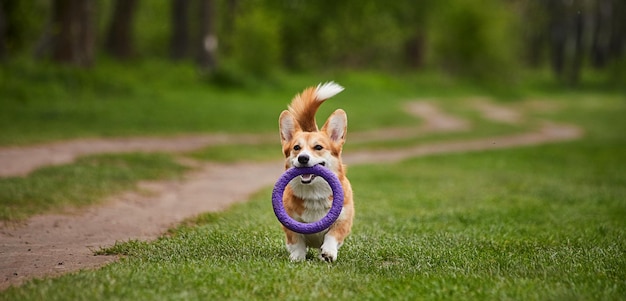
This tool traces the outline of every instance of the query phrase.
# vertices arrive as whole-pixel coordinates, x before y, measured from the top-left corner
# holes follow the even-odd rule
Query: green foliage
[[[50,10],[50,5],[49,1],[22,1],[0,0],[0,4],[4,13],[1,20],[2,24],[3,36],[2,36],[8,57],[19,55],[23,50],[35,45],[42,34],[41,30],[44,26],[48,18],[48,13]]]
[[[466,0],[451,0],[439,4],[436,11],[436,16],[431,17],[432,53],[433,59],[437,64],[453,74],[475,78],[479,81],[501,81],[501,84],[508,84],[515,78],[517,41],[513,29],[515,24],[516,16],[506,9],[506,4],[495,0],[470,1]]]
[[[264,76],[277,69],[280,64],[280,60],[282,56],[282,48],[280,36],[280,19],[268,12],[260,8],[252,9],[243,8],[236,18],[232,48],[231,59],[237,62],[244,69],[256,76]]]
[[[426,68],[437,67],[454,76],[472,80],[501,94],[507,93],[511,85],[515,85],[525,67],[545,68],[550,61],[546,56],[550,49],[549,20],[568,15],[565,9],[551,10],[547,2],[522,0],[508,1],[498,0],[392,1],[379,0],[345,1],[318,0],[282,1],[261,0],[247,1],[216,0],[214,6],[212,22],[219,40],[217,59],[218,67],[210,77],[211,82],[224,86],[255,87],[273,83],[275,72],[285,69],[293,71],[322,71],[343,69],[424,72]],[[47,57],[50,51],[50,44],[43,43],[52,31],[49,24],[52,7],[51,1],[18,2],[4,1],[9,27],[6,38],[10,60],[37,52],[39,57]],[[169,56],[171,32],[171,4],[166,1],[140,1],[132,27],[136,58],[165,59]],[[198,2],[192,2],[188,22],[190,43],[189,60],[193,59],[200,46]],[[621,55],[614,48],[607,67],[602,69],[605,84],[618,88],[621,81]],[[105,1],[95,3],[97,36],[102,37],[111,21],[113,4]],[[563,5],[579,11],[587,19],[597,15],[595,1],[569,1]],[[595,33],[584,32],[583,45],[587,54]],[[615,3],[611,14],[618,16],[624,7]],[[613,22],[616,33],[625,24],[616,18]],[[573,30],[566,23],[570,36]],[[97,64],[105,64],[109,62],[98,60]],[[101,53],[101,47],[96,47],[96,52]]]
[[[405,37],[407,29],[397,16],[401,10],[395,2],[375,0],[357,2],[347,1],[303,1],[280,7],[275,8],[276,12],[284,15],[282,24],[284,33],[285,57],[288,66],[297,69],[334,69],[343,67],[360,68],[377,68],[398,69],[403,63]],[[411,4],[408,11],[420,9]]]
[[[620,88],[622,92],[626,92],[626,57],[618,60],[609,68],[608,81],[612,86]]]
[[[138,181],[178,176],[187,169],[175,162],[171,156],[160,154],[124,154],[122,155],[105,155],[91,156],[78,159],[75,163],[59,166],[41,168],[26,177],[12,177],[0,179],[0,220],[7,221],[13,221],[20,220],[37,213],[94,204],[104,197],[115,193],[133,188]]]

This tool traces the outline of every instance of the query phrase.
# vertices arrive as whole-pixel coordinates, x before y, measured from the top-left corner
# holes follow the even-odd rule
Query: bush
[[[235,21],[235,32],[232,41],[233,48],[231,57],[241,68],[246,70],[256,76],[267,76],[279,66],[282,53],[280,26],[280,21],[261,8],[242,11],[237,17]]]
[[[430,29],[432,61],[437,65],[453,75],[468,76],[483,80],[499,81],[504,80],[508,82],[514,79],[514,75],[516,56],[516,37],[513,33],[516,17],[504,5],[501,1],[489,0],[450,0],[445,3],[441,3],[432,18],[432,23]]]

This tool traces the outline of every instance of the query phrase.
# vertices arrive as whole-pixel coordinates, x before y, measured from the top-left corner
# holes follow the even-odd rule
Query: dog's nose
[[[302,164],[306,164],[308,163],[310,158],[309,157],[308,155],[304,154],[298,156],[298,162]]]

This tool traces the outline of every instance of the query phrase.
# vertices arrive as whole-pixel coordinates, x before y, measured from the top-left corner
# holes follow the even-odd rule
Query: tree
[[[0,60],[4,59],[6,57],[7,49],[6,43],[7,35],[7,19],[4,8],[4,4],[3,1],[0,1]]]
[[[74,64],[80,66],[89,66],[94,63],[95,43],[95,33],[93,19],[95,8],[93,0],[54,0],[52,6],[53,10],[52,15],[53,40],[52,59],[58,62]]]
[[[7,59],[25,49],[32,41],[34,32],[40,27],[37,23],[41,21],[42,14],[40,8],[43,4],[32,1],[0,0],[0,61],[3,58]]]
[[[177,60],[183,59],[188,55],[189,49],[189,25],[188,21],[189,17],[189,0],[171,0],[171,16],[172,32],[170,40],[170,55],[172,59]]]
[[[114,5],[114,11],[110,20],[106,40],[104,47],[109,54],[120,59],[125,59],[129,58],[134,54],[133,33],[134,18],[138,3],[138,0],[117,0]]]
[[[214,27],[214,0],[200,0],[199,9],[199,22],[200,38],[198,41],[198,46],[199,50],[197,59],[199,67],[205,72],[213,72],[217,65],[217,60],[216,58],[218,42]]]

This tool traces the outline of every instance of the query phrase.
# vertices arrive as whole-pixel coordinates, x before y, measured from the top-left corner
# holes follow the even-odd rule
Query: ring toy
[[[315,165],[311,167],[305,167],[291,168],[285,171],[275,184],[272,194],[272,203],[275,214],[279,221],[287,228],[295,232],[303,234],[311,234],[320,232],[330,227],[336,221],[340,214],[342,209],[344,196],[342,187],[340,182],[336,175],[328,169],[319,165]],[[330,186],[333,193],[333,201],[330,209],[326,216],[316,222],[310,223],[305,223],[299,222],[290,217],[286,212],[282,201],[285,188],[292,179],[303,174],[314,174],[322,177]]]

